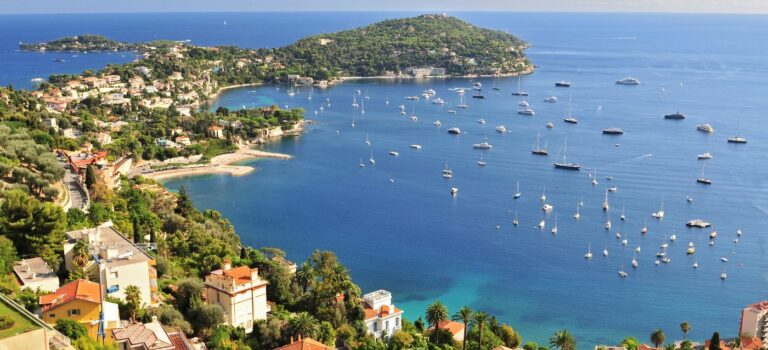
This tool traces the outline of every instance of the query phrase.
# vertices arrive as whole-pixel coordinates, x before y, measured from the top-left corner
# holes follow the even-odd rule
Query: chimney
[[[292,335],[290,338],[290,344],[293,344],[294,342],[294,338]]]
[[[229,259],[224,259],[222,269],[225,271],[227,271],[231,269],[231,260]]]
[[[31,275],[31,279],[36,279],[37,275],[36,272],[32,272]]]
[[[151,322],[153,323],[157,323],[158,321],[158,317],[153,315],[151,318]]]

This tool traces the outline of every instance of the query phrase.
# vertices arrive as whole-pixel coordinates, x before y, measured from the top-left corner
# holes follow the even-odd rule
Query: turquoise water
[[[218,209],[232,221],[246,244],[284,248],[291,259],[302,261],[314,248],[335,250],[364,291],[384,288],[394,292],[395,301],[413,320],[438,297],[454,311],[464,304],[493,313],[520,331],[525,339],[542,342],[557,329],[571,329],[581,344],[611,343],[631,334],[645,341],[653,328],[662,327],[670,338],[679,338],[678,324],[685,319],[693,324],[692,338],[701,339],[717,329],[726,336],[737,335],[740,307],[765,297],[767,264],[764,225],[768,206],[765,102],[768,48],[766,16],[483,13],[465,13],[456,15],[480,26],[509,30],[536,45],[527,52],[539,70],[521,81],[538,115],[527,118],[516,114],[518,98],[509,95],[517,86],[517,79],[483,79],[485,100],[469,99],[470,109],[447,113],[459,100],[449,88],[471,86],[468,80],[376,81],[349,82],[325,91],[316,90],[310,102],[306,88],[293,97],[271,86],[227,91],[215,104],[233,108],[271,104],[306,107],[307,117],[319,121],[302,135],[268,145],[263,149],[295,155],[293,161],[261,160],[250,162],[258,171],[243,177],[208,175],[167,181],[172,190],[184,184],[199,207]],[[11,29],[4,33],[0,53],[7,68],[0,75],[2,83],[26,81],[41,74],[79,69],[49,62],[49,54],[13,52],[18,41],[37,41],[81,32],[101,33],[121,40],[190,39],[199,44],[233,44],[250,47],[280,46],[305,35],[353,27],[385,18],[409,15],[386,13],[287,13],[247,14],[3,16]],[[598,170],[599,186],[592,186],[586,172],[564,172],[551,167],[568,136],[568,159]],[[714,246],[707,246],[709,230],[687,230],[683,222],[698,216],[714,223],[719,235]],[[421,101],[414,106],[403,97],[417,94],[430,87],[449,103],[442,107]],[[671,263],[654,267],[654,254],[663,240],[674,232],[678,238],[669,248]],[[609,183],[619,188],[610,195],[613,230],[606,234],[601,203]],[[708,187],[694,183],[702,168],[696,154],[712,152],[705,174],[715,182]],[[538,132],[549,146],[550,158],[534,157],[529,151]],[[90,55],[84,67],[97,69],[102,62],[120,62],[121,55]],[[488,167],[476,166],[480,153],[471,146],[487,137],[494,149],[484,154]],[[364,116],[349,105],[357,88],[367,96]],[[545,217],[538,198],[545,184],[554,211]],[[372,142],[376,166],[358,167],[359,160],[369,158],[366,134]],[[631,74],[642,81],[640,86],[617,86],[612,82]],[[418,123],[398,114],[399,103],[416,110]],[[679,110],[689,116],[682,122],[664,121],[661,116]],[[569,98],[579,125],[563,124]],[[601,136],[600,128],[621,127],[627,134],[617,137]],[[725,138],[738,133],[750,140],[748,145],[727,144]],[[710,122],[717,131],[709,136],[695,130],[695,124]],[[663,202],[667,216],[661,223],[649,217]],[[439,175],[446,161],[456,174],[449,182]],[[642,247],[637,271],[629,266],[636,246]],[[571,219],[579,200],[585,201],[580,222]],[[723,255],[729,258],[726,281],[720,281]],[[571,89],[554,88],[553,81],[572,80]],[[512,200],[516,180],[520,181],[523,198]],[[689,240],[697,245],[694,257],[684,255]],[[456,126],[467,133],[450,137],[445,129]],[[589,262],[582,258],[589,243],[596,256]],[[625,248],[614,235],[617,230],[629,237]],[[544,218],[549,226],[542,232],[531,228]],[[631,275],[624,280],[616,275],[622,264]],[[501,136],[493,130],[501,123],[511,131]],[[327,97],[332,107],[313,115]],[[732,242],[738,227],[745,232],[738,244]],[[552,94],[561,100],[552,105],[541,101]],[[557,212],[559,234],[549,233]],[[461,189],[457,198],[447,194],[452,185]],[[512,226],[513,212],[519,212],[520,226]],[[627,219],[622,225],[617,217],[624,206]],[[643,237],[639,232],[645,220],[650,232]],[[411,143],[424,145],[420,152],[407,148]],[[444,126],[438,130],[431,123],[439,118]],[[399,158],[386,155],[391,149],[400,152]],[[607,246],[609,258],[600,253]],[[696,259],[700,269],[690,267]]]

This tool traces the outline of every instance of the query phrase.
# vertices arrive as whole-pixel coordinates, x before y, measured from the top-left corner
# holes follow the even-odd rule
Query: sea
[[[393,293],[393,301],[411,321],[423,316],[427,304],[439,299],[453,312],[465,305],[491,313],[520,332],[524,340],[544,343],[558,329],[573,332],[579,345],[614,344],[630,334],[647,343],[652,330],[662,328],[670,339],[682,339],[678,324],[687,320],[692,326],[691,339],[702,340],[718,330],[724,338],[738,335],[741,308],[766,298],[768,259],[765,225],[768,206],[768,121],[765,117],[768,91],[768,17],[755,15],[543,13],[468,13],[449,13],[478,26],[508,31],[531,43],[526,55],[538,66],[536,73],[518,78],[379,80],[349,81],[328,89],[295,88],[273,85],[226,90],[210,107],[247,108],[268,105],[306,109],[306,118],[315,121],[303,134],[260,146],[264,150],[293,155],[291,160],[264,159],[242,162],[257,169],[246,176],[209,175],[169,179],[164,184],[174,191],[184,185],[199,208],[217,209],[232,222],[245,245],[279,248],[299,264],[315,249],[335,251],[364,293],[384,288]],[[30,79],[54,73],[71,73],[135,59],[131,53],[91,54],[28,53],[16,51],[18,41],[33,42],[92,32],[128,42],[157,39],[190,40],[192,44],[279,47],[307,35],[343,30],[416,13],[276,13],[40,15],[0,16],[7,28],[0,35],[0,83],[31,89]],[[552,163],[564,160],[581,164],[581,171],[556,170]],[[699,218],[712,223],[711,229],[688,229],[684,223]],[[536,110],[534,117],[516,114],[523,98]],[[404,98],[433,88],[437,96],[413,102]],[[640,86],[617,85],[614,81],[630,76],[640,79]],[[547,157],[530,154],[537,142],[550,151]],[[612,127],[624,129],[621,136],[603,135],[600,130]],[[728,136],[745,136],[747,144],[726,143]],[[662,116],[679,111],[686,120],[665,120]],[[462,99],[455,90],[463,87],[467,109],[456,108]],[[714,133],[697,132],[696,125],[710,123]],[[485,140],[494,147],[486,152],[472,148]],[[554,87],[554,81],[571,81],[571,88]],[[446,166],[454,172],[450,180],[440,176]],[[578,119],[578,125],[562,122],[568,114]],[[448,135],[447,128],[460,127],[462,135]],[[659,221],[650,214],[663,209],[666,215]],[[711,186],[695,182],[699,176],[712,180]],[[655,264],[663,250],[670,262]],[[708,151],[713,159],[698,161],[697,156]],[[511,95],[519,89],[529,92],[526,98]],[[551,212],[541,210],[544,203],[554,206]],[[610,210],[601,210],[607,194]],[[513,199],[518,181],[521,198]],[[685,254],[692,243],[696,254]],[[558,103],[543,102],[554,95]],[[439,96],[446,104],[431,103]],[[479,81],[483,90],[471,89]],[[496,132],[501,124],[509,131]]]

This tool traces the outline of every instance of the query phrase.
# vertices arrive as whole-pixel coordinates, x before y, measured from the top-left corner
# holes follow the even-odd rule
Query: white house
[[[37,258],[26,259],[15,262],[13,268],[14,273],[22,289],[28,288],[35,291],[39,288],[41,291],[54,292],[59,288],[59,279],[53,271],[42,258],[36,257]]]
[[[269,308],[266,295],[267,291],[267,282],[261,279],[258,274],[258,269],[252,269],[247,266],[232,268],[230,261],[225,259],[222,268],[211,272],[205,279],[206,302],[210,304],[218,304],[224,309],[225,319],[224,323],[234,327],[243,327],[246,333],[252,333],[254,321],[266,319]]]
[[[365,323],[367,327],[367,331],[376,338],[380,338],[384,335],[388,338],[392,336],[395,332],[401,329],[402,325],[402,318],[403,310],[396,308],[392,301],[392,297],[390,292],[385,290],[379,290],[364,295],[362,303],[365,313]]]

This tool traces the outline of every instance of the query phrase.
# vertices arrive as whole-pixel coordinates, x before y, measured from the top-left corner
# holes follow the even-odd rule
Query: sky
[[[422,0],[418,1],[406,0],[290,0],[286,1],[260,0],[93,0],[0,0],[0,14],[84,13],[163,12],[201,12],[286,11],[406,11],[413,12],[462,11],[545,11],[572,12],[664,12],[687,13],[741,13],[768,14],[768,0],[473,0]]]

